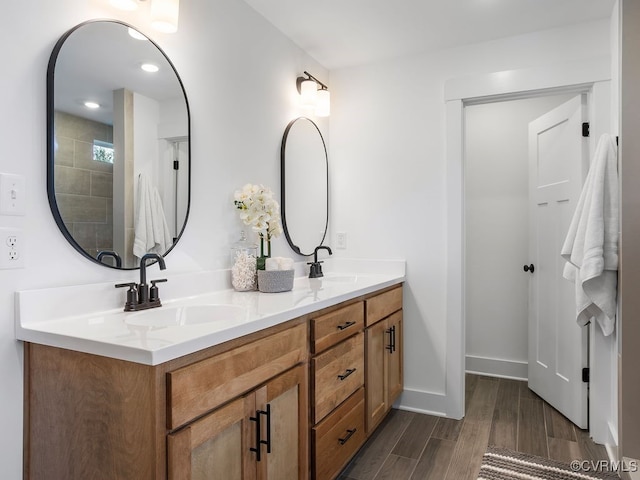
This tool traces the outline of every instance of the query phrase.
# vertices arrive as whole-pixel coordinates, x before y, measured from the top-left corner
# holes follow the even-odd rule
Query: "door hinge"
[[[174,160],[173,165],[173,169],[175,170],[179,170],[179,162],[178,160]]]
[[[586,367],[582,369],[582,381],[586,383],[588,383],[590,380],[590,374],[589,369],[590,368]]]
[[[583,122],[582,125],[582,137],[589,137],[590,135],[590,126],[589,122]]]

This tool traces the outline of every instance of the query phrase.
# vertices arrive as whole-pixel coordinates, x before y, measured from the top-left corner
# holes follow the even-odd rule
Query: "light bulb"
[[[316,105],[315,110],[315,115],[321,117],[325,117],[330,115],[330,92],[326,89],[321,89],[317,91]]]
[[[301,105],[304,107],[315,107],[316,103],[317,93],[317,85],[315,81],[309,79],[302,82],[300,88],[301,93],[300,96]]]

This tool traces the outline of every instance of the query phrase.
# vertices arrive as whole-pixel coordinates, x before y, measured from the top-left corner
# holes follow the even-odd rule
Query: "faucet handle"
[[[167,282],[167,279],[158,279],[156,280],[151,280],[151,287],[149,291],[149,302],[158,302],[160,301],[159,296],[159,290],[156,284],[156,283]]]
[[[126,295],[125,311],[133,309],[137,302],[137,284],[133,282],[129,282],[131,283],[126,283],[116,284],[115,287],[118,288],[128,287],[129,289]]]

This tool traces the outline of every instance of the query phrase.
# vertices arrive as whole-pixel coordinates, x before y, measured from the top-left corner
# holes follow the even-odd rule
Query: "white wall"
[[[465,160],[466,314],[466,370],[484,374],[527,379],[529,274],[523,271],[523,264],[529,264],[529,192],[528,123],[569,99],[573,95],[560,95],[465,106]]]
[[[55,42],[68,29],[86,19],[116,17],[134,24],[158,43],[172,60],[184,83],[191,109],[193,173],[191,214],[183,238],[167,258],[167,274],[227,266],[230,243],[236,240],[241,226],[232,205],[233,191],[248,182],[263,183],[279,192],[279,152],[281,136],[288,122],[300,114],[296,105],[295,78],[307,69],[320,78],[327,77],[326,71],[283,36],[243,2],[235,0],[190,0],[181,4],[179,33],[172,35],[157,34],[136,14],[121,14],[109,9],[107,0],[62,0],[55,2],[25,0],[3,4],[0,20],[0,44],[19,47],[5,49],[3,74],[0,78],[0,130],[4,139],[0,163],[0,172],[23,174],[27,182],[27,215],[23,217],[0,216],[0,227],[22,228],[27,245],[25,270],[0,270],[0,423],[4,429],[0,441],[0,461],[3,479],[13,480],[21,478],[22,438],[22,347],[14,338],[14,294],[16,290],[107,281],[116,282],[136,279],[136,272],[119,272],[96,265],[77,254],[60,233],[49,210],[46,194],[45,103],[46,99],[45,78],[48,59]],[[274,255],[291,255],[282,236],[273,245]],[[328,122],[318,123],[324,133]]]
[[[335,252],[343,256],[407,258],[407,281],[405,295],[405,390],[401,402],[405,408],[446,413],[452,400],[446,397],[447,289],[447,238],[445,171],[445,107],[443,89],[447,79],[512,69],[547,66],[565,62],[609,55],[609,21],[603,21],[505,39],[439,52],[404,58],[372,65],[341,69],[331,72],[332,106],[330,160],[333,194],[331,202],[333,230],[348,233],[348,250]]]

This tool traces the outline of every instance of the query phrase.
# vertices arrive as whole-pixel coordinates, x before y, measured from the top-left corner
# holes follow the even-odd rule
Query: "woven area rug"
[[[572,465],[536,456],[493,447],[488,447],[483,460],[477,480],[566,480],[619,479],[618,475],[612,472],[604,471],[608,465],[595,462],[574,462]]]

